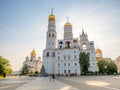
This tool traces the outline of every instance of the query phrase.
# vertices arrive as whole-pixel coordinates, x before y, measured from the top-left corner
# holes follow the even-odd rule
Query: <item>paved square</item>
[[[119,75],[117,76],[110,75],[112,76],[87,76],[73,77],[69,77],[59,78],[59,81],[66,83],[81,90],[120,90],[120,76]]]
[[[69,85],[56,80],[53,82],[52,80],[50,83],[50,79],[47,77],[37,77],[37,78],[33,80],[33,81],[26,84],[16,89],[17,90],[80,90]]]

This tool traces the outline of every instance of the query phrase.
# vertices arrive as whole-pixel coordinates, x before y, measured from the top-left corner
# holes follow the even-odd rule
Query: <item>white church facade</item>
[[[53,74],[51,73],[62,75],[70,75],[72,74],[79,75],[81,74],[79,60],[79,56],[80,52],[82,52],[89,53],[90,57],[90,62],[89,60],[90,65],[89,67],[89,71],[94,71],[92,72],[98,71],[97,63],[96,58],[95,48],[94,45],[94,41],[89,41],[88,36],[86,33],[85,34],[83,29],[82,32],[78,38],[73,38],[72,25],[67,19],[67,21],[64,25],[64,33],[63,37],[65,37],[61,40],[57,40],[57,36],[55,19],[55,15],[53,15],[53,11],[51,11],[51,15],[49,15],[48,20],[48,28],[46,38],[46,47],[43,51],[43,64],[45,68],[46,73],[49,74]]]
[[[33,50],[31,53],[31,56],[29,58],[28,55],[23,63],[23,66],[26,65],[28,66],[29,72],[30,73],[32,74],[36,72],[40,73],[42,66],[41,57],[36,58],[36,53],[34,49]]]

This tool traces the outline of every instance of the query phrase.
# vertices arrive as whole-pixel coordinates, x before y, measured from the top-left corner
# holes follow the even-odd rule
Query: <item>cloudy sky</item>
[[[95,41],[94,42],[96,48],[98,44],[98,47],[102,50],[104,58],[105,57],[109,57],[113,59],[116,59],[120,54],[120,4],[120,0],[0,0],[0,55],[9,60],[11,65],[12,65],[13,70],[19,70],[22,66],[23,61],[24,61],[26,56],[30,56],[30,54],[33,49],[34,48],[37,53],[37,57],[40,56],[42,57],[42,52],[44,48],[45,50],[46,40],[46,34],[48,23],[48,17],[50,13],[51,8],[54,8],[54,14],[56,17],[56,24],[57,38],[62,40],[63,36],[63,26],[65,22],[66,24],[66,17],[69,17],[69,22],[71,22],[73,29],[74,37],[78,37],[79,35],[82,31],[81,27],[83,27],[85,32],[87,32],[89,40]]]

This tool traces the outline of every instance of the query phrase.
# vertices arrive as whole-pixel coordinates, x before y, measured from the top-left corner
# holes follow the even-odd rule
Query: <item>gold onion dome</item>
[[[72,25],[69,21],[69,17],[67,17],[67,23],[64,24],[64,28],[66,26],[71,26],[72,28]]]
[[[35,53],[34,48],[32,52],[31,51],[31,56],[36,56],[36,51]]]
[[[101,49],[97,49],[96,52],[97,53],[102,53]]]
[[[68,22],[63,25],[65,26],[72,26],[72,24]]]
[[[54,20],[55,22],[55,15],[51,14],[52,15],[49,15],[48,19],[50,20]]]
[[[51,10],[51,15],[48,16],[49,21],[50,20],[54,20],[55,22],[55,15],[53,15],[53,7]]]

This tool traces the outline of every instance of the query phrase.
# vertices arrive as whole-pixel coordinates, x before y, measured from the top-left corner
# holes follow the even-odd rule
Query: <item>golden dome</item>
[[[31,56],[36,56],[36,51],[35,53],[34,48],[32,52],[31,51]]]
[[[97,49],[96,52],[97,53],[102,53],[101,49]]]
[[[49,15],[48,19],[50,20],[54,20],[55,22],[55,15],[51,14],[52,15]]]
[[[72,24],[68,22],[63,25],[65,26],[72,26]]]

